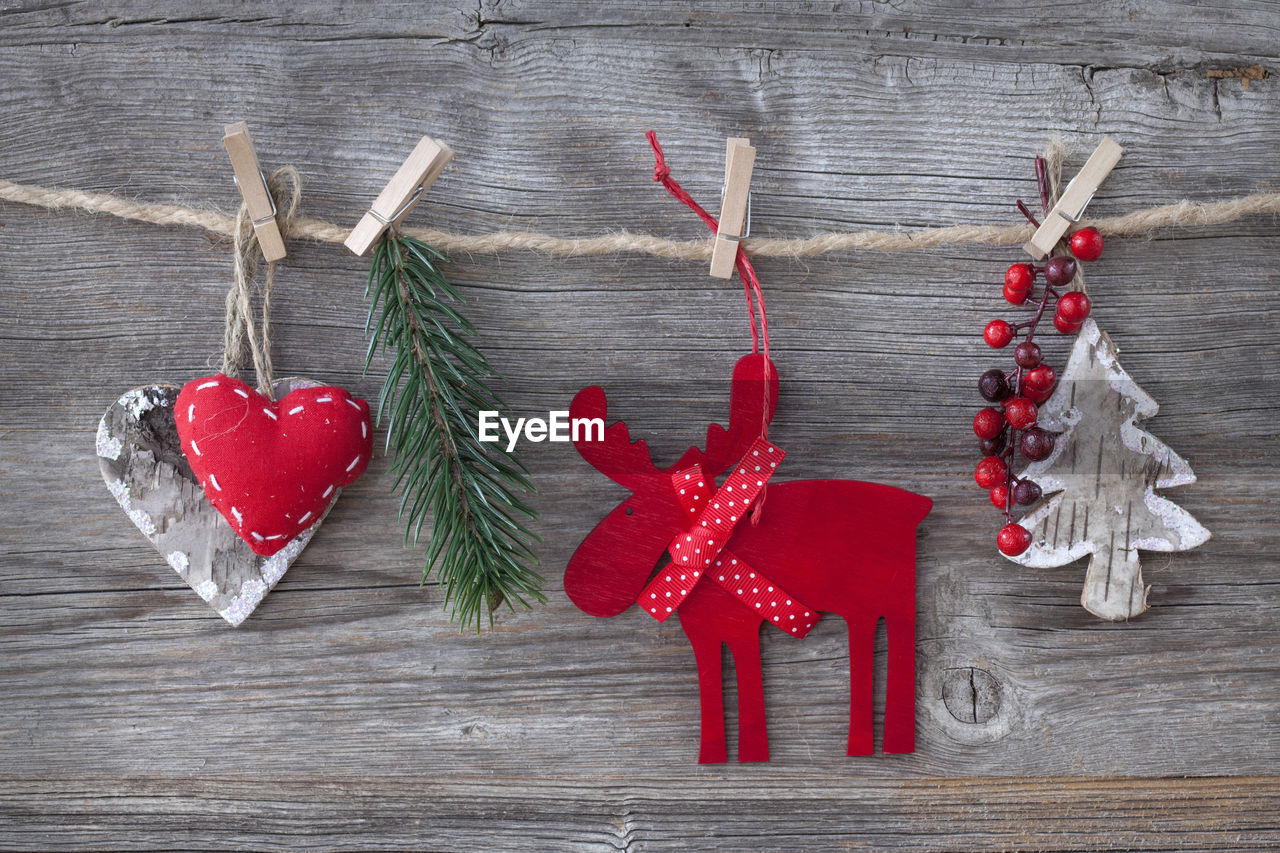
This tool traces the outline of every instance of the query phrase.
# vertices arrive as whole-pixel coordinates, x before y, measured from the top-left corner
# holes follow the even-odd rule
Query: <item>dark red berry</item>
[[[1031,533],[1017,523],[1011,523],[1004,526],[1000,531],[997,538],[997,544],[1000,551],[1008,556],[1018,556],[1027,550],[1031,543]]]
[[[1040,499],[1042,495],[1042,491],[1038,484],[1030,480],[1019,480],[1014,486],[1012,494],[1014,502],[1020,505],[1028,505],[1033,504]]]
[[[1005,416],[1010,425],[1019,430],[1028,429],[1036,425],[1037,417],[1037,407],[1032,401],[1024,397],[1015,397],[1005,403]]]
[[[979,392],[984,399],[990,402],[1000,402],[1009,396],[1010,388],[1007,379],[1001,370],[994,368],[985,372],[980,378],[978,385]]]
[[[1003,348],[1011,342],[1014,336],[1014,329],[1009,323],[1003,320],[993,320],[984,328],[984,340],[992,348]]]
[[[976,413],[973,422],[973,428],[976,435],[981,439],[993,439],[1003,431],[1006,423],[1004,415],[1000,412],[993,408],[984,408]]]
[[[1056,382],[1056,373],[1051,366],[1042,364],[1027,372],[1023,380],[1024,388],[1040,392],[1050,392]]]
[[[1081,327],[1081,323],[1073,323],[1064,319],[1061,314],[1055,313],[1053,321],[1055,328],[1060,332],[1064,334],[1073,334],[1079,331]]]
[[[990,490],[989,494],[991,502],[996,508],[1003,511],[1007,508],[1008,502],[1008,486],[1007,481],[999,484]]]
[[[979,448],[981,453],[984,457],[997,455],[1003,451],[1006,443],[1005,434],[1003,432],[992,439],[983,439],[979,441]]]
[[[1027,368],[1033,368],[1040,364],[1042,360],[1042,353],[1039,345],[1031,341],[1023,341],[1016,346],[1014,356],[1015,361],[1020,367]]]
[[[1103,239],[1097,229],[1090,227],[1086,227],[1079,230],[1071,235],[1069,243],[1071,251],[1078,260],[1085,262],[1096,261],[1103,251],[1104,244]]]
[[[1003,289],[1003,294],[1005,299],[1012,304],[1017,305],[1023,304],[1028,299],[1029,291],[1020,291],[1012,290],[1006,285]]]
[[[1089,316],[1091,309],[1091,302],[1083,292],[1074,291],[1062,295],[1057,304],[1056,314],[1061,316],[1065,322],[1077,324],[1081,323]]]
[[[993,456],[984,458],[976,467],[974,476],[978,485],[985,489],[992,489],[998,484],[1007,480],[1008,473],[1007,464],[999,457]]]
[[[1076,261],[1068,256],[1056,256],[1051,258],[1046,262],[1045,271],[1045,277],[1047,282],[1055,287],[1064,286],[1071,282],[1075,275],[1076,269]]]
[[[1020,440],[1020,449],[1023,457],[1031,461],[1039,461],[1045,459],[1052,453],[1055,444],[1053,434],[1039,427],[1035,427],[1025,431]]]
[[[1035,273],[1031,265],[1023,263],[1010,265],[1005,274],[1005,288],[1012,291],[1025,293],[1030,291],[1034,283]]]

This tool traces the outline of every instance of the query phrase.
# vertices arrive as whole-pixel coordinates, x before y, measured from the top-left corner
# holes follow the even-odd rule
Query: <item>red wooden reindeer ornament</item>
[[[767,329],[757,279],[740,248],[736,266],[760,307],[764,349],[743,357],[733,369],[728,430],[714,424],[708,428],[705,450],[690,448],[668,469],[656,467],[643,440],[632,442],[624,422],[608,425],[601,442],[580,435],[574,444],[585,460],[633,494],[599,523],[572,556],[565,574],[565,592],[585,613],[606,618],[620,614],[634,603],[661,621],[676,612],[693,648],[698,669],[702,716],[700,763],[727,761],[720,645],[729,645],[739,682],[739,761],[768,761],[760,643],[760,626],[769,624],[796,638],[805,635],[823,610],[841,615],[849,630],[851,685],[848,755],[872,754],[872,665],[877,622],[886,620],[889,659],[883,751],[896,754],[914,750],[915,688],[915,530],[933,505],[927,497],[880,484],[835,480],[792,481],[768,485],[767,509],[762,511],[760,495],[785,454],[766,439],[778,395],[777,372],[767,354]],[[570,418],[608,418],[604,390],[591,386],[578,393],[571,404]],[[658,158],[657,178],[715,228],[714,221],[670,180],[655,139],[650,138]],[[728,473],[719,489],[713,478]],[[653,572],[665,554],[670,560]]]

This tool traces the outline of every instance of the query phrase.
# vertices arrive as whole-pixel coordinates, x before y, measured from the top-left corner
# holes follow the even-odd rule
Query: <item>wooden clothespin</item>
[[[396,172],[345,241],[345,245],[356,255],[363,255],[387,228],[400,222],[412,209],[455,155],[447,145],[424,135]]]
[[[286,256],[285,244],[276,219],[277,210],[259,163],[253,141],[245,121],[225,125],[223,141],[231,162],[239,189],[247,209],[264,258],[269,262],[278,261]]]
[[[733,275],[740,240],[745,236],[749,226],[750,186],[756,150],[747,138],[729,138],[727,142],[725,174],[725,186],[717,232],[714,240],[710,271],[710,276],[727,280]]]
[[[1055,204],[1024,248],[1037,261],[1049,254],[1071,224],[1078,222],[1101,183],[1117,163],[1123,152],[1123,148],[1109,137],[1104,137],[1080,171],[1069,183]]]

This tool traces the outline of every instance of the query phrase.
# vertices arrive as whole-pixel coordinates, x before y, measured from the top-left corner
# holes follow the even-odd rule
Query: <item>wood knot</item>
[[[986,670],[973,667],[955,667],[945,671],[943,681],[943,702],[953,717],[963,723],[984,724],[993,719],[999,710],[1001,694],[999,682]]]

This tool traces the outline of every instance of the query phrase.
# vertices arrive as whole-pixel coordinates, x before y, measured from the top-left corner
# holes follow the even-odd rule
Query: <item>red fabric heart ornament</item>
[[[339,490],[353,482],[366,470],[372,450],[369,404],[334,386],[296,389],[274,404],[240,380],[220,374],[191,381],[181,389],[174,412],[181,448],[209,500],[257,555],[270,556],[321,519]]]

